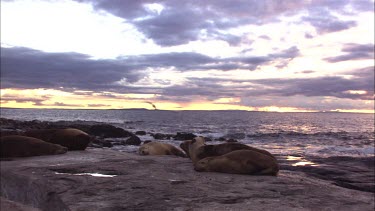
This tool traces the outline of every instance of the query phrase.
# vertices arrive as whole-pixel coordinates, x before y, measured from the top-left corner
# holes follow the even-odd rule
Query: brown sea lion
[[[0,138],[0,158],[15,157],[27,157],[32,156],[49,155],[62,154],[67,152],[67,148],[56,144],[49,143],[39,139],[35,138],[17,135],[11,135],[5,136]]]
[[[237,150],[220,156],[212,157],[208,157],[201,160],[194,164],[194,169],[197,171],[206,171],[226,173],[237,174],[262,175],[267,175],[276,176],[279,170],[279,166],[276,159],[264,154],[251,150]]]
[[[172,145],[166,143],[156,142],[149,142],[145,144],[144,144],[139,147],[138,153],[141,155],[174,155],[182,157],[186,157],[186,155],[180,150],[176,147]]]
[[[90,142],[91,141],[91,137],[86,133],[78,129],[70,128],[66,128],[68,129],[42,129],[26,131],[23,135],[41,139],[41,140],[48,142],[61,145],[68,148],[68,150],[85,150],[85,149]]]
[[[269,156],[275,159],[276,159],[270,152],[243,144],[239,143],[225,143],[214,145],[205,145],[204,142],[204,138],[202,137],[200,138],[199,137],[195,138],[196,139],[186,141],[180,144],[180,147],[184,150],[187,155],[187,156],[191,158],[190,153],[193,153],[194,157],[193,160],[192,158],[193,163],[207,157],[218,156],[220,156],[236,150],[252,150]],[[198,143],[195,141],[199,139]],[[195,152],[190,152],[190,150],[194,151]]]
[[[196,153],[198,158],[198,159],[202,159],[206,157],[219,156],[226,154],[233,151],[240,150],[252,150],[269,156],[275,159],[276,159],[270,152],[243,144],[239,143],[221,143],[223,144],[211,145],[205,145],[199,148]]]
[[[200,160],[199,153],[198,155],[199,150],[198,149],[205,145],[205,141],[204,137],[198,136],[200,137],[195,137],[194,139],[185,141],[179,145],[184,150],[186,154],[192,161],[194,163]]]

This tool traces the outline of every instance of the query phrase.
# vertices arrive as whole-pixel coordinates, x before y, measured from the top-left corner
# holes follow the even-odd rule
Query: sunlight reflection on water
[[[319,165],[313,162],[306,160],[305,158],[293,156],[287,156],[286,160],[287,159],[289,161],[299,161],[297,162],[292,164],[292,166],[319,166]]]

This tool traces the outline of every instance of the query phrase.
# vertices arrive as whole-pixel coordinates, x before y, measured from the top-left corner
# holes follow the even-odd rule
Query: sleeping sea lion
[[[27,157],[31,156],[50,155],[62,154],[67,152],[67,148],[56,144],[49,143],[39,139],[35,138],[17,135],[11,135],[5,136],[0,138],[0,158],[17,157]]]
[[[194,169],[197,171],[206,171],[226,173],[237,174],[262,175],[267,175],[276,176],[279,170],[278,162],[273,158],[267,155],[251,150],[237,150],[220,156],[212,157],[207,157],[201,160],[194,164]]]
[[[214,145],[205,145],[204,143],[204,139],[205,138],[201,137],[194,138],[196,139],[186,141],[180,144],[180,147],[184,150],[188,157],[190,157],[194,163],[206,157],[219,156],[226,154],[233,151],[240,150],[252,150],[269,156],[275,159],[276,159],[270,152],[243,144],[239,143],[225,143]],[[190,155],[192,152],[193,156],[191,157]]]
[[[141,155],[174,155],[182,157],[186,157],[186,155],[180,150],[176,147],[172,145],[166,143],[156,142],[149,142],[145,144],[144,144],[139,147],[138,153]]]
[[[68,150],[84,150],[87,146],[91,140],[91,137],[86,133],[78,129],[70,128],[66,128],[68,129],[42,129],[26,131],[23,135],[41,139],[41,140],[48,142],[61,145],[68,148]]]
[[[239,143],[221,143],[223,144],[211,145],[205,145],[199,148],[196,153],[198,158],[198,159],[202,159],[206,157],[219,156],[226,154],[233,151],[240,150],[252,150],[269,156],[275,159],[276,159],[270,152],[243,144]]]

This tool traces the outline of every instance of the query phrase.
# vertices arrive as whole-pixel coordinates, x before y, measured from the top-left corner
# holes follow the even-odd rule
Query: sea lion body
[[[219,156],[238,150],[250,150],[258,152],[264,154],[273,158],[276,159],[270,152],[243,144],[239,143],[226,143],[214,145],[205,145],[204,139],[205,138],[201,137],[194,138],[196,139],[186,141],[180,144],[180,147],[184,150],[188,157],[190,157],[194,163],[204,158],[208,157]]]
[[[66,128],[68,129],[46,129],[34,130],[26,131],[23,135],[41,139],[41,140],[48,142],[61,145],[68,148],[70,150],[84,150],[90,142],[91,141],[91,137],[86,133],[78,129],[70,128]]]
[[[166,143],[156,142],[149,142],[145,144],[144,144],[139,147],[138,153],[141,155],[174,155],[182,157],[186,157],[186,155],[180,150],[176,147],[172,145]]]
[[[267,175],[276,176],[279,170],[279,166],[276,159],[264,154],[251,150],[237,150],[220,156],[212,157],[207,157],[201,160],[194,164],[194,169],[197,171],[205,171],[226,173],[237,174],[262,175]]]
[[[276,159],[270,152],[243,144],[239,143],[221,143],[223,144],[211,145],[205,145],[199,148],[196,153],[198,158],[198,159],[202,159],[206,157],[219,156],[238,150],[250,150],[258,152],[269,156],[275,159]]]
[[[59,145],[46,142],[42,140],[36,138],[17,135],[11,135],[5,136],[0,138],[0,148],[1,146],[0,155],[1,158],[16,157],[27,157],[32,156],[49,155],[62,154],[67,152],[67,148]]]

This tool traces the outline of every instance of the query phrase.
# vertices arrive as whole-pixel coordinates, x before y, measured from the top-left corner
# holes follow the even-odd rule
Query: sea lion
[[[199,150],[198,149],[203,146],[205,146],[205,141],[204,137],[198,136],[200,137],[196,137],[191,140],[184,141],[184,142],[180,144],[180,147],[184,150],[186,154],[192,161],[194,163],[200,160],[199,153],[198,155]]]
[[[186,155],[180,150],[176,147],[172,145],[166,143],[156,142],[149,142],[145,144],[144,144],[139,147],[138,153],[141,155],[174,155],[182,157],[186,157]]]
[[[67,152],[67,148],[59,145],[46,142],[42,140],[36,138],[17,135],[11,135],[5,136],[0,138],[0,158],[17,157],[27,157],[32,156],[49,155],[62,154]]]
[[[186,141],[180,144],[180,147],[184,150],[188,157],[190,157],[194,163],[206,157],[219,156],[226,154],[233,151],[240,150],[252,150],[269,156],[275,159],[276,159],[270,152],[243,144],[239,143],[225,143],[214,145],[205,145],[203,137],[198,137],[194,139]],[[191,157],[190,155],[192,152],[193,156]],[[200,140],[197,143],[196,140]]]
[[[194,169],[197,171],[206,171],[226,173],[237,174],[262,175],[267,175],[276,176],[279,170],[279,166],[276,159],[264,154],[251,150],[237,150],[220,156],[212,157],[207,157],[201,160],[194,164]]]
[[[78,129],[71,128],[68,128],[64,129],[42,129],[26,131],[23,135],[41,139],[41,140],[48,142],[61,145],[68,148],[68,150],[85,150],[85,149],[90,142],[92,138],[86,133]]]
[[[205,145],[197,149],[197,152],[196,152],[198,159],[202,159],[206,157],[219,156],[226,154],[233,151],[240,150],[252,150],[269,156],[275,159],[276,159],[270,152],[243,144],[239,143],[221,143],[223,144],[211,145]]]
[[[190,158],[189,149],[189,145],[191,144],[192,140],[187,140],[185,141],[180,144],[180,148],[185,152],[188,158]]]

